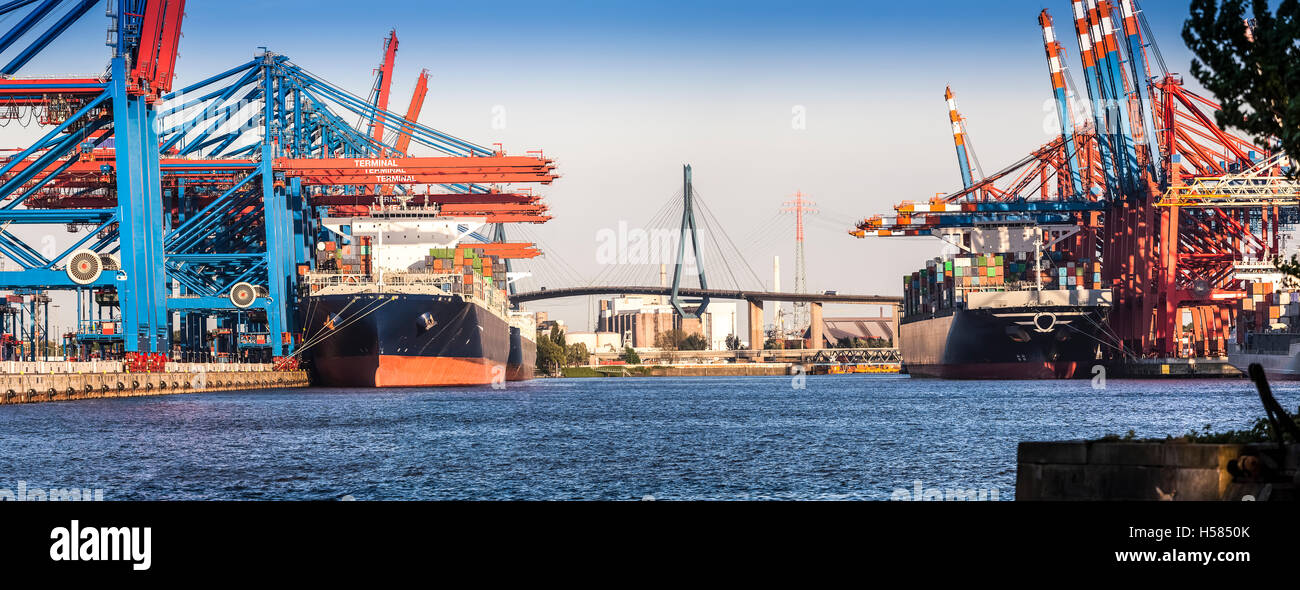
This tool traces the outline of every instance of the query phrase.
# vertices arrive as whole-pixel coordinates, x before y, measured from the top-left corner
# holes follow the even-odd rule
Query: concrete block
[[[1231,478],[1226,481],[1221,476],[1222,472],[1218,468],[1199,469],[1183,468],[1177,470],[1174,478],[1169,487],[1161,487],[1167,493],[1174,493],[1174,501],[1193,500],[1199,501],[1210,500],[1220,500]]]
[[[1086,441],[1063,441],[1061,442],[1020,442],[1017,451],[1017,463],[1024,464],[1087,464],[1088,451]]]
[[[1093,496],[1091,483],[1086,479],[1086,474],[1080,465],[1040,465],[1037,477],[1037,494],[1030,494],[1040,500],[1085,500]],[[1016,496],[1019,498],[1019,487]]]
[[[1103,464],[1091,464],[1086,467],[1085,482],[1093,495],[1085,499],[1098,500],[1114,500],[1137,501],[1158,499],[1156,486],[1167,492],[1175,485],[1175,469],[1155,466]]]
[[[1087,463],[1097,465],[1138,465],[1155,466],[1164,464],[1164,445],[1156,443],[1094,442],[1089,446]]]
[[[1167,443],[1160,445],[1164,451],[1164,464],[1175,467],[1217,469],[1224,466],[1241,454],[1242,445],[1220,444],[1222,445],[1207,444]]]
[[[1035,501],[1049,499],[1043,497],[1043,489],[1041,485],[1042,473],[1042,465],[1030,463],[1018,463],[1016,478],[1016,501]]]

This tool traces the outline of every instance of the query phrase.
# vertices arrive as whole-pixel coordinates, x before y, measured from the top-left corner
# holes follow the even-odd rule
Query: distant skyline
[[[697,189],[737,243],[744,242],[798,190],[817,202],[822,213],[809,221],[807,248],[809,290],[898,295],[900,279],[940,252],[942,243],[932,239],[854,239],[845,233],[861,218],[888,211],[900,200],[922,200],[960,185],[942,91],[952,85],[985,171],[997,170],[1051,139],[1050,85],[1037,16],[1042,7],[1052,11],[1071,67],[1078,68],[1069,1],[801,2],[524,2],[462,3],[389,0],[364,6],[340,1],[190,0],[182,31],[177,88],[247,60],[264,47],[359,95],[368,92],[387,32],[395,27],[400,41],[390,109],[403,111],[418,73],[426,67],[432,76],[420,122],[482,145],[501,143],[513,154],[540,148],[557,161],[561,179],[536,191],[546,196],[554,220],[524,232],[538,237],[550,253],[543,265],[563,261],[589,279],[602,270],[596,259],[597,232],[647,220],[679,189],[682,163],[693,164]],[[24,69],[27,75],[103,71],[109,55],[103,42],[107,20],[86,17]],[[1186,74],[1191,57],[1180,37],[1188,3],[1147,1],[1143,6],[1170,70]],[[747,261],[764,281],[771,281],[772,256],[781,256],[783,287],[793,288],[793,222],[756,243]],[[588,299],[529,305],[585,329],[590,312]],[[875,315],[876,309],[828,308],[827,315]],[[790,124],[795,106],[806,112],[806,129]]]

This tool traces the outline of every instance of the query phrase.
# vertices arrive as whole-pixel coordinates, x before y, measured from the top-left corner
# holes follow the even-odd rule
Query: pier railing
[[[119,361],[96,360],[80,362],[65,361],[59,362],[0,361],[0,374],[18,375],[25,374],[75,374],[124,373],[128,372],[126,363]],[[268,372],[274,370],[274,365],[267,363],[205,363],[167,362],[166,373],[193,373]]]
[[[853,349],[837,348],[833,349],[779,349],[745,350],[663,351],[637,350],[643,364],[689,364],[729,362],[736,363],[765,363],[834,364],[880,363],[898,363],[902,360],[897,348],[863,348]],[[622,352],[600,352],[591,355],[602,361],[615,361],[621,358]]]

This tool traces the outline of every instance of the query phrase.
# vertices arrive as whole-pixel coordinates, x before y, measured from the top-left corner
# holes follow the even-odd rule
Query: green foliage
[[[709,346],[709,342],[702,336],[697,334],[690,334],[682,340],[678,347],[681,350],[707,350]]]
[[[537,358],[537,368],[548,374],[555,373],[566,361],[565,348],[558,344],[554,338],[556,332],[553,328],[551,334],[539,331],[536,338]],[[560,336],[562,342],[563,335],[561,331]]]
[[[654,376],[657,370],[661,374],[668,367],[658,366],[617,366],[615,367],[568,367],[561,369],[562,375],[567,378],[602,378],[625,377],[645,377]]]
[[[1280,257],[1276,257],[1273,261],[1274,266],[1282,273],[1291,277],[1300,278],[1300,258],[1293,254],[1291,258],[1288,262]]]
[[[594,368],[590,367],[567,367],[562,369],[563,376],[567,378],[589,378],[602,377],[606,375]]]
[[[697,334],[692,334],[688,335],[683,331],[679,329],[673,329],[657,334],[655,340],[655,346],[663,350],[706,350],[708,347],[708,340]]]
[[[637,365],[641,364],[641,359],[638,353],[630,346],[625,346],[625,347],[620,357],[625,363],[632,365]]]
[[[566,360],[568,366],[584,365],[588,363],[590,355],[585,343],[577,343],[566,347]]]
[[[727,336],[726,343],[727,349],[732,351],[741,349],[742,345],[741,341],[736,335],[732,334]]]
[[[1300,157],[1300,0],[1280,0],[1275,13],[1270,10],[1269,0],[1250,0],[1249,16],[1245,0],[1192,0],[1190,16],[1183,28],[1184,41],[1196,57],[1191,64],[1192,75],[1222,103],[1222,109],[1215,114],[1219,126],[1238,128],[1269,145],[1275,137],[1280,142],[1282,150],[1293,157]]]
[[[656,334],[655,339],[655,347],[662,350],[677,350],[680,339],[681,330],[670,330]]]
[[[836,347],[841,348],[853,348],[857,349],[870,348],[886,348],[890,347],[890,342],[888,339],[876,338],[869,339],[844,337],[837,340]]]
[[[1207,424],[1199,431],[1192,429],[1185,437],[1189,442],[1227,444],[1232,443],[1255,443],[1270,442],[1274,440],[1272,424],[1265,418],[1259,418],[1249,430],[1231,430],[1223,432],[1211,432],[1211,424]],[[1294,441],[1285,430],[1281,433],[1283,442],[1295,443],[1300,441]],[[1290,419],[1300,426],[1300,411],[1296,414],[1287,416],[1283,419]]]

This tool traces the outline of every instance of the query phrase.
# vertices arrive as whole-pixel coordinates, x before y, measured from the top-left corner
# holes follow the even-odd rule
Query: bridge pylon
[[[698,274],[700,289],[708,289],[698,238],[693,203],[692,170],[690,164],[683,166],[683,213],[670,298],[670,302],[680,316],[685,319],[695,319],[701,317],[705,311],[710,300],[708,296],[703,297],[699,306],[692,312],[687,311],[679,294],[688,236]]]

